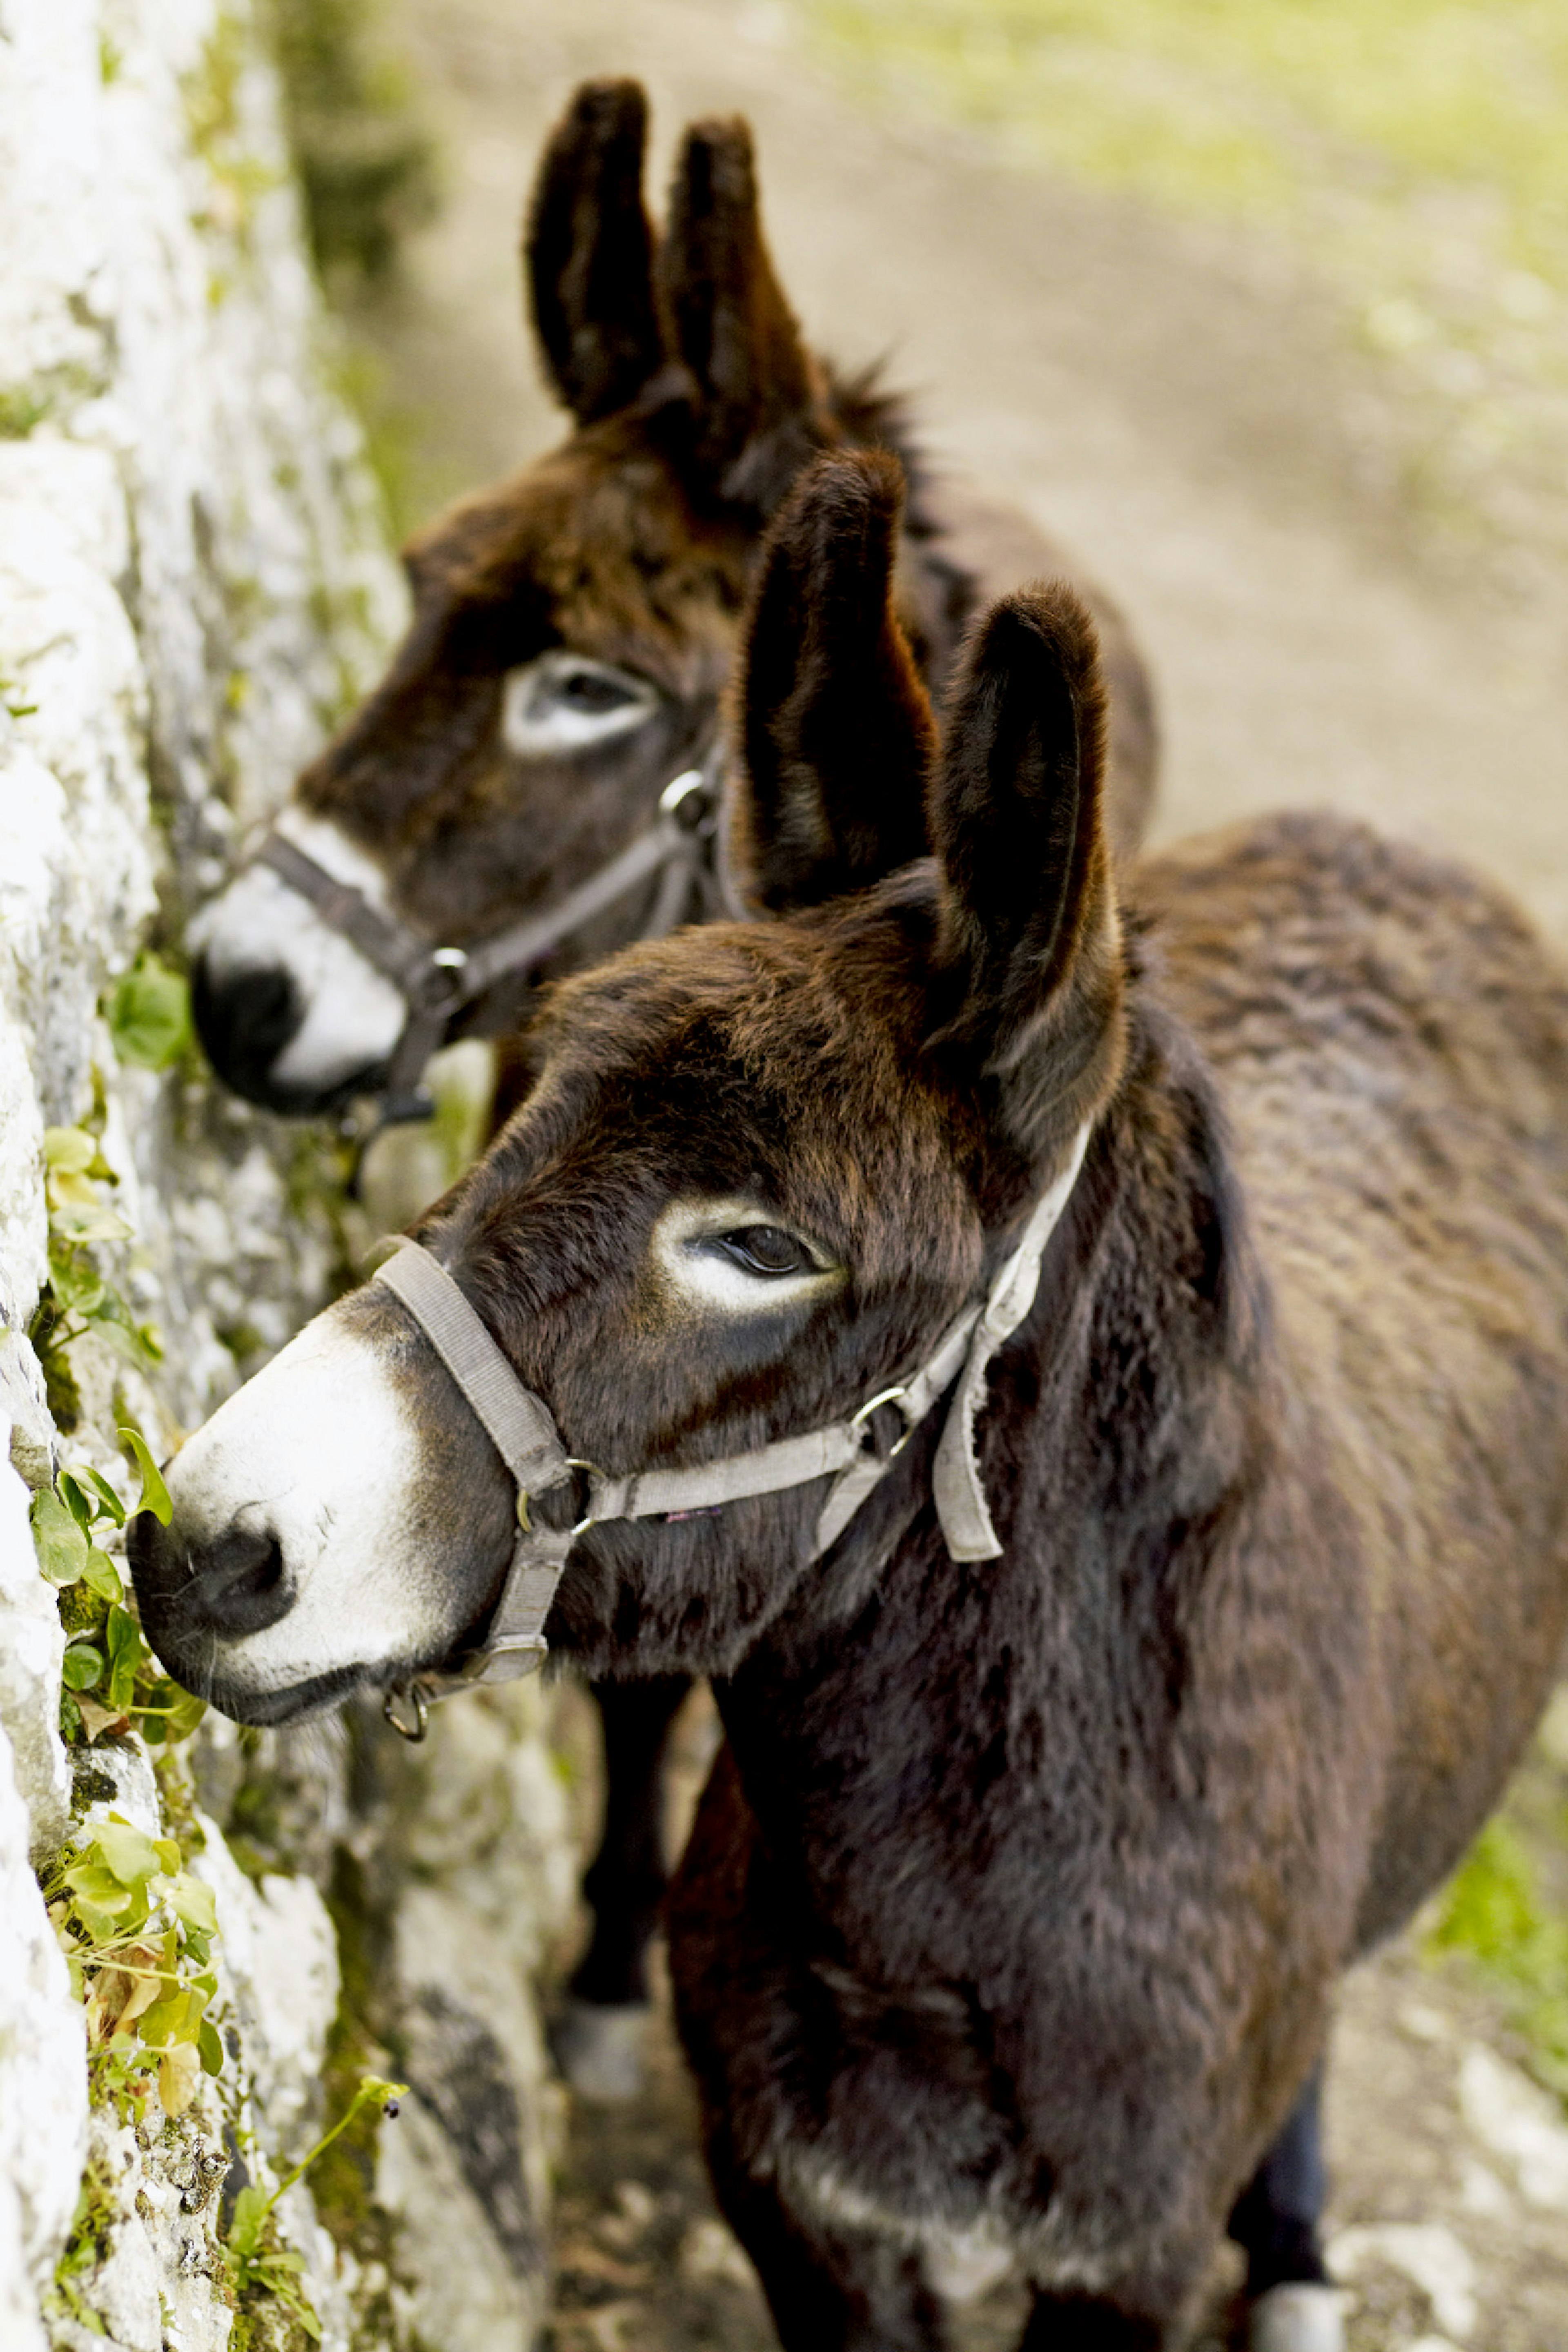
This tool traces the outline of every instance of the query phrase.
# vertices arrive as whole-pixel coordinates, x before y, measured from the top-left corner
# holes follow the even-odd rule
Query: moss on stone
[[[374,0],[270,0],[273,42],[283,81],[286,116],[315,257],[322,273],[374,281],[391,274],[404,236],[428,217],[436,203],[433,146],[414,109],[410,83],[391,58],[379,31]]]

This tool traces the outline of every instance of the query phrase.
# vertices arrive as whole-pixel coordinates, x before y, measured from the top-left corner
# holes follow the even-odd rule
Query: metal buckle
[[[875,1413],[885,1406],[900,1404],[910,1393],[907,1385],[902,1384],[890,1387],[874,1395],[851,1417],[848,1426],[852,1435],[875,1444],[874,1433],[869,1431],[868,1424]],[[913,1423],[906,1417],[902,1433],[882,1459],[892,1461],[903,1450],[913,1432]]]

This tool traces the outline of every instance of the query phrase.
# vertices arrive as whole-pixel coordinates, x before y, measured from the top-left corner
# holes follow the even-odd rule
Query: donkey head
[[[716,732],[718,698],[731,667],[750,564],[762,525],[812,451],[843,437],[843,402],[804,347],[763,240],[750,132],[742,121],[702,121],[688,130],[676,168],[667,232],[657,247],[641,194],[647,108],[635,82],[586,85],[549,142],[535,191],[524,247],[538,344],[547,373],[575,423],[564,446],[516,478],[443,513],[405,551],[415,604],[411,627],[382,685],[300,781],[279,828],[299,848],[431,948],[462,949],[571,889],[640,831],[672,777],[699,762]],[[265,864],[248,866],[199,920],[194,995],[202,1041],[225,1081],[264,1107],[307,1115],[377,1086],[408,1011],[401,990],[278,873]],[[636,934],[639,904],[583,941],[591,955]],[[494,1009],[487,1025],[505,1025],[516,1002]]]
[[[751,898],[778,919],[691,929],[562,983],[541,1021],[536,1087],[491,1150],[420,1227],[577,1455],[612,1473],[715,1460],[834,1421],[911,1372],[993,1267],[1116,1083],[1124,1049],[1123,961],[1100,814],[1103,707],[1091,624],[1069,591],[1040,586],[995,605],[967,646],[942,751],[889,597],[900,488],[892,460],[860,454],[821,460],[775,524],[751,609],[742,727],[746,770],[733,830]],[[172,1468],[173,1525],[138,1520],[134,1565],[145,1625],[171,1669],[242,1718],[278,1721],[352,1687],[438,1665],[483,1633],[511,1547],[511,1486],[464,1401],[398,1301],[375,1284],[330,1308],[193,1438]],[[551,1620],[551,1637],[591,1669],[726,1671],[793,1601],[809,1571],[819,1597],[912,1517],[928,1493],[929,1447],[912,1444],[837,1551],[809,1570],[824,1482],[671,1521],[604,1522],[578,1535]]]

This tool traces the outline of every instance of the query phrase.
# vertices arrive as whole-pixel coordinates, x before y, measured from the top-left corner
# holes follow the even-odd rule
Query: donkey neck
[[[929,1443],[912,1447],[900,1476],[718,1695],[744,1789],[768,1844],[840,1926],[881,1916],[887,1873],[924,1885],[973,1881],[976,1857],[1025,1836],[1037,1858],[1092,1848],[1183,1780],[1188,1628],[1217,1540],[1265,1475],[1272,1421],[1258,1288],[1206,1076],[1175,1024],[1148,1003],[1136,1014],[1131,1062],[1047,1256],[1036,1307],[996,1361],[980,1450],[1005,1556],[973,1566],[949,1559],[930,1502]]]

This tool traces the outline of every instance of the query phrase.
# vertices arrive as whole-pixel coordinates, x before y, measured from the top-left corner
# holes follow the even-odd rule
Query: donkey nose
[[[280,1055],[300,1027],[303,1013],[297,987],[289,972],[279,966],[243,967],[218,976],[205,952],[197,956],[192,970],[192,1012],[197,1034],[215,1071],[233,1090],[264,1108],[286,1108],[270,1076]]]
[[[213,1542],[192,1552],[143,1512],[132,1522],[129,1549],[139,1596],[160,1624],[184,1634],[210,1632],[228,1638],[264,1633],[289,1612],[296,1597],[278,1539],[268,1532],[232,1528]]]

